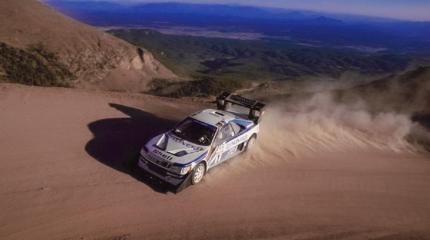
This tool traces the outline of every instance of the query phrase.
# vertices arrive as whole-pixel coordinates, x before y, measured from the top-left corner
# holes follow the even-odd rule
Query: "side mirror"
[[[225,100],[223,99],[219,99],[218,97],[217,102],[217,109],[220,110],[224,110],[225,108]]]

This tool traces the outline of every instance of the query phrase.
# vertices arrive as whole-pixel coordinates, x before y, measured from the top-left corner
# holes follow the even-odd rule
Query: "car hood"
[[[186,165],[191,163],[202,159],[206,156],[208,152],[209,146],[203,146],[191,143],[180,138],[176,136],[171,133],[165,133],[157,136],[151,139],[145,146],[146,150],[146,154],[150,155],[150,157],[160,160],[162,160],[179,165]]]

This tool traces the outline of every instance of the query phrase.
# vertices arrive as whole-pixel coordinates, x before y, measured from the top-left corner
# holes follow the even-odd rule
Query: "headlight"
[[[171,169],[175,172],[181,175],[185,175],[191,171],[191,166],[187,166],[183,167],[173,166]]]

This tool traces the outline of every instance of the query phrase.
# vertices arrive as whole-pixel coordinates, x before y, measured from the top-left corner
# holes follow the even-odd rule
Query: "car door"
[[[211,167],[215,166],[228,159],[229,152],[230,148],[229,149],[228,141],[232,139],[234,136],[234,132],[230,125],[226,124],[219,130],[214,141],[214,152],[209,163],[210,168]]]

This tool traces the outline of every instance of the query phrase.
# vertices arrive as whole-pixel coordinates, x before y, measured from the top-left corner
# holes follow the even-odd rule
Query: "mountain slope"
[[[302,84],[305,80],[312,82],[318,81],[325,85],[330,82],[336,81],[344,83],[354,81],[356,86],[369,78],[378,79],[385,75],[403,71],[415,57],[413,56],[383,52],[368,52],[342,48],[304,45],[293,41],[271,39],[257,40],[244,40],[171,35],[148,29],[112,29],[110,33],[135,45],[147,47],[160,61],[174,71],[177,75],[203,81],[195,82],[174,82],[175,88],[170,88],[169,97],[172,92],[174,96],[183,95],[217,94],[219,90],[227,90],[232,91],[237,89],[250,88],[253,83],[258,84],[269,81],[288,84],[287,88],[291,89],[292,85]],[[166,95],[166,84],[161,84],[162,81],[157,81],[157,89],[156,94]],[[179,92],[177,87],[184,90]]]
[[[48,51],[56,54],[60,62],[66,65],[76,78],[72,85],[84,87],[97,87],[113,89],[143,89],[148,81],[154,78],[175,78],[173,73],[153,58],[152,54],[143,49],[139,51],[133,46],[106,33],[97,30],[87,25],[78,22],[55,11],[49,7],[37,1],[29,0],[2,0],[0,4],[0,41],[12,47],[25,49],[33,45],[42,45]]]

